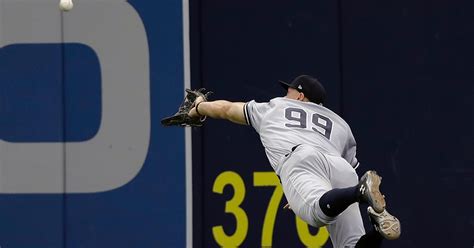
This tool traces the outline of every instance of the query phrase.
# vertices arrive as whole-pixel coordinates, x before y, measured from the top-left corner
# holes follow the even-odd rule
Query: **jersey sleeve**
[[[359,165],[358,159],[356,157],[356,142],[354,137],[352,133],[349,128],[349,135],[348,140],[346,144],[345,150],[343,154],[343,156],[349,164],[351,164],[353,168],[357,168]]]
[[[244,113],[247,124],[252,126],[257,132],[259,132],[262,119],[266,114],[270,108],[270,102],[258,103],[254,100],[253,100],[246,103],[245,102],[244,109]]]

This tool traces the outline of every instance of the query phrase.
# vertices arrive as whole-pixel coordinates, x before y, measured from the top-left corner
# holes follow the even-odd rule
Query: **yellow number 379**
[[[234,194],[232,198],[225,203],[225,212],[234,215],[236,222],[235,232],[231,235],[227,235],[224,231],[223,226],[214,226],[212,230],[214,238],[221,247],[237,247],[241,245],[245,239],[248,231],[249,220],[245,211],[240,206],[244,199],[246,191],[244,181],[240,175],[231,171],[225,171],[218,176],[215,181],[213,187],[213,192],[222,194],[225,187],[229,185],[233,188]],[[254,179],[253,186],[258,187],[265,187],[270,186],[275,187],[274,191],[268,205],[263,224],[261,246],[264,247],[272,247],[273,230],[277,213],[278,207],[283,196],[282,188],[278,178],[274,172],[254,172],[253,177]],[[309,232],[308,225],[296,216],[296,226],[298,235],[302,243],[307,247],[321,247],[327,242],[329,235],[326,228],[319,228],[317,234],[313,235]]]

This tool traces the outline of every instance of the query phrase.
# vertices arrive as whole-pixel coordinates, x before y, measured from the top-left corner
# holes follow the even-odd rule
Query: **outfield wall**
[[[181,2],[108,0],[102,1],[76,1],[73,10],[64,14],[58,10],[58,1],[44,0],[25,1],[5,0],[0,2],[0,193],[0,247],[186,247],[186,193],[185,138],[184,129],[162,129],[159,122],[165,114],[171,114],[181,101],[185,84],[183,20],[183,7]]]
[[[402,235],[399,240],[385,243],[384,247],[471,247],[474,241],[474,180],[473,160],[474,136],[474,48],[473,1],[401,1],[393,2],[367,1],[295,1],[215,1],[201,0],[192,14],[192,44],[200,43],[192,51],[193,84],[215,90],[214,98],[223,98],[235,101],[265,101],[284,94],[277,80],[290,80],[300,74],[315,75],[325,85],[329,95],[327,106],[345,118],[351,126],[358,143],[359,175],[369,169],[376,169],[383,177],[382,190],[387,194],[388,209],[402,221]],[[271,246],[276,247],[303,247],[309,244],[320,244],[325,236],[313,229],[309,231],[295,220],[294,216],[282,209],[286,202],[272,203],[275,178],[265,174],[271,170],[256,132],[248,127],[240,127],[220,121],[210,121],[197,133],[201,140],[202,156],[194,160],[194,166],[200,168],[196,179],[200,184],[203,196],[196,221],[202,231],[197,247],[214,247],[222,241],[221,236],[213,232],[214,227],[222,226],[228,235],[234,234],[236,226],[246,231],[244,240],[236,234],[232,242],[242,241],[241,247]],[[245,214],[225,212],[225,204],[235,203],[240,195],[232,191],[232,187],[246,193],[240,205]],[[215,193],[215,186],[225,182],[229,183],[223,194]],[[362,213],[367,229],[366,209],[362,207]],[[240,179],[244,186],[230,183]]]
[[[277,80],[289,80],[300,74],[310,74],[319,78],[328,91],[328,106],[347,120],[358,142],[359,173],[374,168],[383,176],[382,190],[386,193],[389,210],[402,221],[402,238],[383,247],[472,247],[474,240],[473,142],[474,20],[472,1],[401,1],[394,3],[335,1],[264,1],[251,2],[228,0],[214,1],[76,0],[72,12],[59,12],[57,0],[0,0],[0,247],[13,247],[280,247],[331,246],[326,230],[309,227],[282,208],[286,202],[255,131],[251,128],[209,119],[203,128],[162,128],[160,118],[174,113],[181,102],[185,87],[205,87],[215,92],[212,98],[236,101],[265,101],[284,94]]]

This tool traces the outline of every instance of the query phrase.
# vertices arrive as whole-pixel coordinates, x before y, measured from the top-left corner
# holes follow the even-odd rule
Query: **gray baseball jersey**
[[[346,122],[335,113],[321,105],[310,102],[304,102],[283,97],[277,97],[268,102],[260,103],[253,101],[245,103],[244,112],[247,123],[253,127],[258,132],[270,163],[279,176],[280,172],[279,163],[283,156],[289,152],[292,147],[300,144],[304,144],[312,146],[327,154],[339,156],[343,157],[350,164],[354,167],[358,167],[358,162],[356,158],[356,143],[350,128]]]

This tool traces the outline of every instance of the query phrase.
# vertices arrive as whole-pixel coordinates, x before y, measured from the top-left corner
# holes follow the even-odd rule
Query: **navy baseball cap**
[[[289,83],[282,81],[278,81],[286,90],[290,87],[300,92],[304,93],[305,97],[309,99],[312,102],[319,104],[323,103],[326,97],[326,93],[325,89],[321,83],[315,78],[311,76],[305,75],[300,75],[294,79],[291,83]]]

